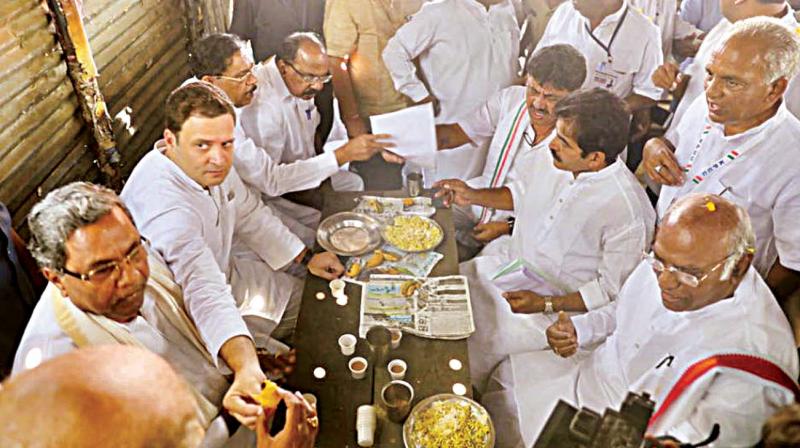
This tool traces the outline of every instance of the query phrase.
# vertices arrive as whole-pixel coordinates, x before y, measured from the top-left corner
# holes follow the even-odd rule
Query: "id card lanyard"
[[[611,49],[616,38],[628,14],[629,6],[626,7],[621,17],[614,30],[608,44],[604,44],[601,40],[596,37],[591,29],[590,29],[588,24],[585,24],[585,28],[589,35],[600,47],[604,49],[607,55],[607,62],[610,66],[613,62],[613,58],[611,53]]]

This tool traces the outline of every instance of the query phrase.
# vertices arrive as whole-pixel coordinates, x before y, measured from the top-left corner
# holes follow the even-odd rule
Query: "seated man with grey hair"
[[[798,357],[790,325],[764,281],[752,266],[755,237],[745,210],[720,196],[709,194],[691,194],[676,201],[664,215],[651,250],[626,281],[616,301],[582,315],[570,317],[563,313],[546,331],[551,349],[512,355],[493,373],[490,391],[482,398],[505,441],[498,446],[516,446],[520,438],[526,447],[533,445],[558,399],[602,413],[607,407],[618,409],[628,392],[648,393],[655,402],[655,412],[649,422],[648,433],[657,436],[670,435],[684,442],[696,443],[708,438],[715,423],[720,425],[720,435],[714,446],[752,446],[759,440],[762,424],[777,409],[793,401],[797,393]],[[589,353],[577,350],[595,348]]]
[[[556,119],[554,111],[556,102],[582,86],[586,76],[586,60],[573,46],[561,44],[538,49],[528,61],[526,71],[526,85],[508,87],[492,95],[486,103],[457,123],[437,125],[437,142],[440,150],[456,148],[471,143],[481,146],[487,139],[491,139],[486,161],[480,176],[465,181],[472,188],[499,188],[516,181],[521,181],[532,169],[532,164],[542,163],[552,170],[557,171],[548,157],[542,157],[542,153],[549,153],[548,146],[555,136]],[[463,256],[473,255],[476,250],[485,243],[501,235],[508,234],[513,213],[480,206],[456,206],[454,215],[460,247]],[[563,176],[570,176],[565,172],[561,172]]]
[[[698,97],[687,111],[685,118],[662,138],[651,139],[645,146],[643,163],[649,178],[662,185],[657,207],[658,216],[662,216],[676,199],[691,192],[703,192],[719,194],[746,208],[755,228],[757,249],[753,263],[756,269],[780,297],[783,289],[792,289],[800,270],[800,169],[800,121],[787,110],[784,94],[790,81],[800,67],[800,37],[776,18],[758,17],[736,22],[715,49],[707,65],[705,95]]]
[[[251,394],[258,393],[265,376],[260,367],[251,335],[232,303],[228,306],[233,312],[217,312],[213,321],[193,319],[186,309],[182,291],[164,261],[141,236],[127,207],[113,191],[88,183],[76,182],[52,191],[32,209],[28,220],[32,235],[30,249],[49,282],[29,321],[16,355],[14,373],[35,367],[44,360],[87,346],[114,344],[142,347],[162,356],[186,379],[195,398],[197,411],[211,439],[227,438],[227,429],[219,414],[223,407],[243,423],[252,427],[260,409],[249,402]],[[220,345],[214,346],[207,342],[207,334],[214,334]],[[233,373],[232,385],[226,377]]]

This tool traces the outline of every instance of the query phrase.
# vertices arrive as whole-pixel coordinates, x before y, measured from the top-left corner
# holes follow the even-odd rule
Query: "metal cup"
[[[381,395],[382,402],[386,409],[388,418],[395,423],[402,423],[410,412],[411,406],[414,396],[414,388],[408,383],[401,380],[393,380],[387,384],[382,388]]]
[[[366,339],[369,345],[371,351],[375,357],[374,361],[375,365],[385,359],[388,353],[391,342],[391,332],[387,327],[376,325],[369,329],[366,334]]]
[[[420,196],[424,188],[423,175],[421,172],[412,172],[407,174],[406,179],[407,192],[410,197],[416,197]]]

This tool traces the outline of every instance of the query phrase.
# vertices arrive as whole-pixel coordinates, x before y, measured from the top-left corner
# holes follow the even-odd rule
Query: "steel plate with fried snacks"
[[[391,223],[383,228],[383,236],[386,242],[399,249],[408,252],[421,252],[431,250],[435,248],[443,241],[444,234],[440,225],[431,219],[414,215],[400,215],[395,217]]]
[[[342,212],[330,216],[321,222],[317,231],[317,240],[323,248],[339,255],[348,256],[360,255],[373,250],[381,245],[382,241],[379,222],[373,218],[360,213],[348,212]]]
[[[493,425],[487,411],[480,405],[471,399],[452,394],[438,394],[422,400],[415,406],[404,425],[403,430],[404,443],[406,448],[490,448],[494,446],[495,436]]]

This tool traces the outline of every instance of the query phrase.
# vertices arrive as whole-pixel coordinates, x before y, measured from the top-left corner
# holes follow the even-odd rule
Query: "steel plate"
[[[317,233],[317,240],[323,248],[338,255],[349,256],[361,255],[375,249],[381,245],[382,239],[379,221],[362,213],[348,212],[341,212],[328,217],[319,225]]]

